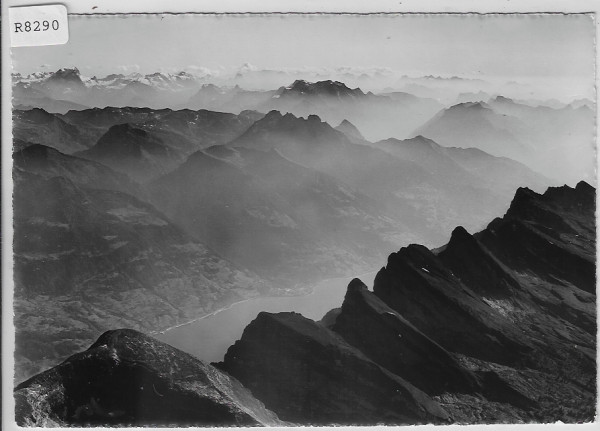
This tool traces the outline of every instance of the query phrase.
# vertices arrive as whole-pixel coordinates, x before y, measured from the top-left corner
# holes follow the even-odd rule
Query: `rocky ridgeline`
[[[262,425],[283,425],[273,413],[269,411],[233,378],[185,353],[136,331],[124,329],[106,332],[87,350],[72,356],[60,365],[38,375],[17,386],[15,390],[17,423],[22,426],[99,426],[116,425],[135,426],[152,425],[156,426],[227,425],[245,426]]]
[[[218,364],[207,365],[179,351],[133,331],[122,330],[105,334],[89,349],[16,387],[17,420],[26,425],[163,424],[189,424],[270,425],[282,421],[306,425],[342,424],[365,425],[384,424],[526,422],[582,422],[594,419],[596,400],[595,189],[582,181],[575,187],[551,188],[542,195],[520,188],[506,215],[491,222],[487,228],[473,236],[461,227],[455,229],[448,244],[434,251],[414,244],[390,255],[386,266],[378,272],[372,292],[357,278],[351,282],[341,308],[330,311],[320,323],[294,313],[260,313]]]
[[[485,230],[473,236],[461,227],[455,229],[449,243],[437,251],[413,244],[391,255],[375,279],[373,293],[358,279],[351,282],[341,309],[330,312],[320,324],[291,313],[261,314],[247,327],[241,339],[230,348],[219,367],[237,378],[283,420],[315,424],[436,423],[589,421],[594,417],[595,397],[595,189],[582,181],[576,188],[551,188],[542,195],[520,188],[505,218],[494,220]],[[371,369],[385,370],[398,387],[394,388]],[[414,396],[402,398],[400,394],[409,392]]]

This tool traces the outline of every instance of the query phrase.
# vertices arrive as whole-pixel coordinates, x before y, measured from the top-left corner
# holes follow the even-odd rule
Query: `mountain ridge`
[[[185,353],[133,330],[122,329],[105,332],[85,351],[72,356],[60,365],[22,383],[15,388],[17,423],[21,426],[170,426],[225,426],[283,425],[276,415],[269,411],[234,379],[211,366]],[[62,408],[59,399],[67,399],[70,403]]]
[[[450,421],[462,423],[567,422],[592,421],[595,413],[595,296],[586,286],[595,281],[595,273],[587,270],[578,275],[582,265],[565,257],[585,251],[590,262],[595,262],[595,224],[594,213],[595,189],[584,181],[574,187],[549,188],[543,195],[524,188],[516,193],[513,204],[504,217],[493,221],[481,232],[471,236],[462,226],[455,228],[447,245],[432,251],[420,245],[410,245],[390,255],[386,266],[377,273],[372,292],[357,278],[349,284],[342,308],[330,311],[318,325],[335,333],[376,363],[405,378],[432,398],[448,415]],[[280,366],[295,368],[296,355],[303,357],[304,353],[288,354],[299,348],[279,339],[279,333],[258,318],[247,327],[242,336],[229,350],[221,366],[267,400],[276,413],[287,414],[284,401],[271,399],[274,387],[294,387],[294,395],[303,393],[304,380],[277,372],[268,374],[257,361],[256,349],[271,352]],[[564,251],[560,262],[547,259],[545,251],[552,257],[554,245],[549,242],[540,243],[503,229],[516,221],[537,226],[531,235],[546,236],[543,226],[550,222],[556,232],[554,239]],[[335,364],[312,364],[313,359],[330,351],[329,343],[319,342],[314,339],[301,341],[302,346],[311,346],[311,359],[304,360],[309,372],[327,373],[337,369]],[[519,247],[518,263],[501,251],[506,246],[512,253]],[[340,423],[347,413],[339,406],[337,419],[330,419],[330,423]],[[323,377],[321,384],[324,391],[336,391],[327,379]],[[565,222],[558,224],[542,210],[552,212]],[[298,328],[312,323],[294,316]],[[275,350],[275,339],[287,346],[283,351]],[[561,275],[545,279],[549,270]],[[528,243],[535,244],[533,254],[526,249]],[[373,393],[368,398],[375,401],[379,395]],[[275,320],[285,312],[269,317]],[[578,244],[570,241],[580,236]]]

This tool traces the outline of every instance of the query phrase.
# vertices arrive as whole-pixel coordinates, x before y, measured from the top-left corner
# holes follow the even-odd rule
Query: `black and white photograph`
[[[11,47],[12,143],[12,195],[12,270],[13,368],[11,410],[3,410],[20,427],[246,427],[590,423],[596,420],[597,397],[596,218],[596,14],[588,13],[100,13],[68,15],[68,42],[59,45]]]

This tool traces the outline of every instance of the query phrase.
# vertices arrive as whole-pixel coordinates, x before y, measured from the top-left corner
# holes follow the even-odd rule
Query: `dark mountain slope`
[[[103,135],[94,146],[87,150],[77,153],[77,156],[99,162],[130,176],[138,181],[143,182],[167,173],[183,161],[183,155],[167,146],[162,140],[154,134],[133,126],[128,123],[114,125]]]
[[[244,426],[263,425],[274,426],[283,424],[242,386],[239,382],[209,365],[183,352],[133,330],[114,330],[102,334],[94,344],[85,351],[72,356],[63,363],[20,384],[15,390],[17,423],[22,426]]]
[[[117,108],[117,107],[108,106],[103,108],[93,108],[81,110],[71,110],[59,117],[64,121],[78,128],[84,136],[86,148],[90,148],[96,144],[99,138],[107,132],[112,126],[126,123],[138,125],[162,115],[171,110],[165,109],[159,109],[128,107]]]
[[[180,148],[186,156],[195,151],[215,145],[224,144],[236,138],[246,131],[254,122],[262,118],[264,114],[255,111],[247,110],[242,111],[238,115],[224,112],[216,112],[203,109],[196,111],[186,110],[168,111],[164,115],[156,116],[151,120],[143,124],[142,128],[165,137],[165,141],[173,148]],[[188,146],[184,147],[178,141],[188,142]]]
[[[41,176],[46,179],[58,176],[67,178],[75,184],[96,189],[102,189],[120,191],[139,197],[143,194],[139,185],[132,181],[125,175],[117,172],[99,163],[63,154],[57,150],[38,144],[33,144],[13,154],[14,167]]]
[[[506,364],[513,364],[528,350],[527,343],[520,339],[518,328],[495,313],[489,313],[489,306],[456,278],[439,260],[433,253],[423,246],[411,245],[389,256],[387,266],[377,274],[374,286],[375,294],[419,329],[447,349],[483,359]]]
[[[465,368],[459,359],[417,329],[399,313],[390,308],[374,294],[358,279],[354,279],[349,286],[341,310],[330,327],[375,362],[410,382],[431,396],[453,393],[460,397],[473,397],[485,400],[491,404],[503,403],[508,404],[505,409],[517,411],[538,406],[533,400],[515,390],[509,382],[505,381],[494,371],[476,371]],[[502,409],[492,412],[488,412],[487,416],[490,421],[500,420],[503,416]],[[453,419],[460,420],[460,415]]]
[[[304,424],[319,425],[333,424],[352,425],[380,423],[393,424],[424,423],[442,423],[447,421],[447,415],[438,405],[422,392],[405,381],[374,363],[332,331],[296,313],[285,313],[271,314],[263,312],[245,328],[242,338],[229,348],[224,361],[217,365],[237,378],[282,419]]]
[[[112,126],[127,123],[151,133],[162,140],[169,147],[186,155],[198,150],[214,145],[227,143],[242,134],[254,122],[261,118],[263,114],[253,111],[243,111],[238,115],[228,113],[203,110],[193,111],[186,109],[179,110],[124,107],[120,108],[112,107],[72,110],[58,117],[67,123],[76,127],[82,136],[83,144],[88,148],[93,146]]]
[[[171,110],[165,109],[159,110],[148,108],[125,107],[121,108],[115,107],[107,107],[103,108],[93,108],[82,110],[72,110],[61,116],[63,120],[78,127],[87,128],[103,128],[104,132],[112,126],[116,124],[131,123],[140,123],[148,120],[157,115],[162,115]]]
[[[478,235],[482,243],[496,254],[502,261],[516,269],[535,273],[539,277],[552,283],[556,282],[570,284],[594,295],[596,290],[595,275],[595,241],[593,235],[595,231],[595,222],[588,217],[595,208],[588,203],[595,195],[595,190],[586,183],[580,182],[574,192],[565,194],[565,188],[550,188],[542,197],[527,189],[519,189],[504,219],[493,221],[489,227]]]
[[[51,114],[39,108],[35,108],[30,110],[13,110],[13,138],[24,141],[49,146],[67,154],[82,150],[87,148],[85,140],[83,135],[78,128],[64,121],[55,114]]]
[[[354,279],[349,285],[340,313],[331,328],[352,345],[357,347],[375,362],[407,380],[429,394],[437,394],[445,392],[473,392],[478,385],[475,375],[462,369],[459,363],[445,350],[420,331],[371,292],[367,288],[360,280]]]
[[[596,321],[595,298],[595,189],[582,181],[574,189],[569,187],[551,188],[542,195],[521,188],[504,218],[495,220],[484,230],[473,237],[460,227],[455,230],[449,243],[433,253],[423,247],[412,245],[390,256],[387,266],[380,271],[375,279],[374,293],[416,327],[447,350],[467,359],[462,361],[470,370],[498,370],[497,364],[504,364],[500,376],[526,397],[539,403],[529,414],[537,420],[583,420],[590,417],[594,409],[595,343]]]

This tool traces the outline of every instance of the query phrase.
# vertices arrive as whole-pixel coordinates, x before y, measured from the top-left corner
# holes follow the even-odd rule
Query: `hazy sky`
[[[259,68],[273,69],[311,67],[385,67],[408,74],[471,75],[518,77],[554,76],[594,79],[594,25],[591,17],[582,15],[494,15],[310,16],[220,16],[186,15],[131,15],[127,16],[70,16],[70,42],[61,46],[13,48],[14,71],[26,74],[37,71],[77,66],[84,75],[104,76],[109,73],[139,69],[143,73],[185,70],[195,67],[234,69],[247,62]]]

